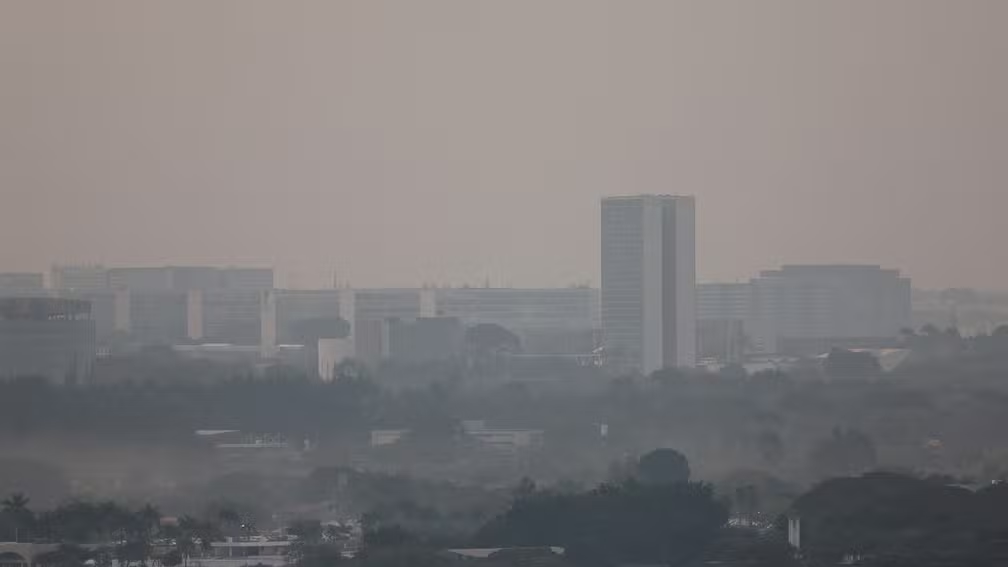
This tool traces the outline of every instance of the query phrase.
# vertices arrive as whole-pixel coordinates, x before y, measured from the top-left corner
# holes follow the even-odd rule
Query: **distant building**
[[[429,296],[427,291],[414,288],[393,288],[389,289],[366,289],[340,290],[348,296],[341,299],[353,312],[352,326],[357,358],[369,366],[376,367],[388,354],[388,328],[387,321],[391,319],[414,319],[425,316],[433,316],[435,312],[430,301],[425,301]]]
[[[332,381],[337,378],[336,369],[343,363],[356,357],[356,352],[354,342],[352,337],[344,338],[319,338],[317,342],[318,362],[318,375],[324,381]]]
[[[198,338],[192,336],[195,330],[199,330],[201,340],[208,342],[230,343],[240,345],[259,345],[262,331],[261,306],[263,292],[252,289],[195,291],[189,293],[190,309],[190,338]],[[198,308],[199,326],[195,325],[196,314],[192,311]]]
[[[462,354],[464,343],[464,329],[459,320],[453,317],[423,317],[412,319],[389,319],[385,321],[383,358],[409,364],[419,364],[452,359]]]
[[[105,291],[110,290],[108,269],[99,265],[57,265],[52,268],[51,275],[51,285],[53,289],[63,292],[76,292]]]
[[[378,321],[396,318],[407,319],[437,315],[430,301],[425,301],[425,295],[434,291],[414,288],[391,288],[387,289],[366,289],[340,290],[353,294],[354,318],[358,321],[365,320]]]
[[[477,441],[483,446],[490,449],[507,452],[513,452],[541,448],[544,444],[544,431],[536,429],[502,428],[488,427],[484,420],[464,420],[462,424],[463,433]]]
[[[329,289],[325,290],[277,290],[263,294],[261,305],[261,347],[265,356],[269,356],[281,345],[303,345],[308,359],[317,361],[309,369],[310,374],[317,372],[322,379],[332,379],[335,366],[346,359],[356,357],[356,349],[352,329],[345,328],[352,320],[352,309],[350,314],[345,313],[344,299],[353,291]]]
[[[116,294],[110,290],[104,289],[76,289],[72,290],[55,290],[56,295],[60,298],[90,302],[91,308],[91,317],[95,327],[95,339],[100,351],[107,351],[109,346],[114,340],[116,333]]]
[[[743,321],[751,317],[753,294],[753,285],[749,282],[742,283],[701,283],[697,285],[697,321],[722,321],[726,320]]]
[[[189,337],[188,317],[189,313],[188,296],[185,292],[159,291],[132,291],[125,290],[115,293],[115,327],[117,332],[129,337],[129,343],[137,345],[159,345],[168,346],[187,341]]]
[[[320,321],[340,319],[352,322],[353,314],[342,313],[341,304],[341,294],[352,293],[352,290],[323,289],[325,290],[279,290],[275,291],[275,315],[274,319],[276,340],[279,344],[293,344],[303,340],[304,328],[314,321]]]
[[[19,377],[42,377],[56,384],[76,384],[87,383],[92,375],[96,351],[94,323],[91,317],[90,304],[84,301],[48,298],[0,298],[0,378],[7,379]]]
[[[101,266],[55,266],[52,272],[53,287],[59,297],[92,300],[99,344],[106,345],[118,338],[131,346],[170,345],[188,341],[197,341],[243,345],[259,345],[262,330],[260,294],[273,289],[273,269],[193,266],[122,267],[108,268]]]
[[[9,272],[7,273],[0,273],[0,297],[24,296],[33,295],[37,297],[45,294],[43,273],[15,273]]]
[[[219,285],[220,289],[239,291],[266,291],[275,288],[275,277],[273,268],[253,268],[229,267],[219,269],[220,278]]]
[[[186,292],[194,290],[205,291],[265,291],[273,289],[274,274],[272,269],[248,268],[223,268],[199,266],[165,266],[163,267],[135,267],[113,268],[108,270],[108,285],[113,289],[127,289],[133,291],[165,291]]]
[[[372,448],[397,444],[410,434],[410,429],[387,429],[385,430],[372,430],[370,433],[370,445]]]
[[[695,232],[695,206],[693,197],[652,195],[604,198],[601,207],[601,317],[606,360],[609,365],[648,373],[670,366],[693,367],[696,363]]]
[[[722,363],[740,363],[752,346],[747,327],[752,317],[753,286],[748,283],[705,283],[697,285],[697,319],[698,357],[702,360],[712,360]]]
[[[881,348],[895,345],[902,329],[911,325],[911,282],[897,271],[870,265],[790,265],[777,270],[765,271],[752,281],[753,295],[751,328],[754,342],[763,352],[802,355],[818,354],[834,348]]]
[[[467,327],[482,324],[497,324],[516,334],[521,341],[523,353],[543,355],[570,355],[589,354],[595,349],[595,333],[600,325],[598,289],[585,287],[528,289],[520,288],[439,288],[434,290],[435,303],[438,316],[456,317]]]

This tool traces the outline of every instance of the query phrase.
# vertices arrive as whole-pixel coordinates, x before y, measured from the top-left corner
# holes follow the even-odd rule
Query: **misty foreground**
[[[951,557],[961,566],[997,556],[1004,531],[994,510],[1003,509],[1000,480],[1008,474],[1008,448],[1001,433],[1008,425],[1008,332],[966,340],[949,332],[913,335],[911,361],[890,374],[858,356],[831,355],[824,366],[749,375],[733,367],[716,374],[664,370],[648,377],[605,378],[593,370],[562,369],[564,380],[487,380],[451,364],[379,370],[375,375],[350,366],[332,383],[316,383],[286,372],[255,381],[215,367],[196,368],[159,359],[155,372],[136,359],[138,380],[88,388],[62,388],[27,378],[0,384],[0,494],[27,493],[36,517],[73,501],[115,501],[132,510],[153,502],[168,517],[214,520],[221,509],[236,508],[263,533],[288,528],[297,520],[361,524],[361,549],[386,550],[374,542],[403,540],[391,547],[430,551],[467,546],[561,546],[571,562],[689,564],[737,548],[760,550],[743,554],[791,558],[781,520],[788,515],[803,519],[803,560],[829,563],[842,556],[872,561]],[[710,483],[669,487],[640,476],[638,457],[657,447],[674,447],[688,458],[692,477]],[[541,444],[501,452],[470,435],[465,425],[474,420],[502,430],[541,431]],[[228,452],[194,434],[198,430],[232,430],[279,442],[275,451]],[[374,445],[375,431],[399,431],[394,443]],[[7,514],[4,533],[47,535],[19,529]],[[655,524],[682,532],[649,531]],[[856,477],[821,484],[830,477]],[[636,526],[620,536],[619,526]]]

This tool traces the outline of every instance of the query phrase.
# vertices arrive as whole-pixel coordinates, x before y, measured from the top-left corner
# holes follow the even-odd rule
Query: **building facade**
[[[8,272],[6,273],[0,273],[0,297],[33,296],[45,295],[43,274],[37,273]]]
[[[434,290],[437,316],[456,317],[466,327],[482,324],[497,324],[516,334],[522,342],[522,351],[529,354],[554,355],[568,355],[589,354],[595,349],[595,331],[599,329],[598,290],[586,287],[528,289],[516,288],[439,288]]]
[[[603,198],[601,208],[601,311],[603,343],[607,365],[648,373],[670,366],[690,367],[696,365],[695,230],[695,203],[692,197],[656,195]]]
[[[746,353],[753,348],[747,325],[751,325],[752,299],[752,285],[748,282],[743,283],[703,283],[697,285],[697,320],[698,356],[700,360],[722,363],[738,363],[742,361]]]
[[[425,317],[413,319],[387,319],[383,331],[383,358],[407,364],[420,364],[452,359],[462,355],[464,343],[464,328],[458,319],[453,317]]]
[[[85,301],[49,298],[0,298],[0,379],[9,379],[21,377],[41,377],[55,384],[83,384],[89,382],[92,374],[96,352],[94,323],[91,317],[90,304]]]
[[[121,346],[169,345],[191,341],[202,341],[243,345],[258,345],[262,333],[261,296],[272,289],[274,277],[273,269],[196,266],[171,266],[106,268],[102,266],[55,266],[52,271],[52,283],[57,295],[64,298],[91,301],[99,344],[106,345],[115,342]]]
[[[752,338],[763,352],[801,355],[825,352],[832,348],[876,348],[894,345],[902,330],[911,324],[911,282],[897,271],[870,265],[789,265],[777,270],[764,271],[752,283]]]
[[[51,269],[51,287],[59,292],[77,292],[106,291],[110,290],[108,269],[100,265],[57,265]]]

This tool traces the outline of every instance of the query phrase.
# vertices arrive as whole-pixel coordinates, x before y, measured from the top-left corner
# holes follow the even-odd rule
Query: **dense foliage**
[[[698,483],[641,484],[634,480],[618,485],[604,485],[585,493],[568,494],[551,491],[538,491],[517,499],[507,512],[483,528],[476,537],[478,543],[488,546],[560,546],[566,548],[568,555],[578,563],[586,565],[614,565],[624,563],[636,563],[677,565],[697,556],[728,519],[727,507],[716,499],[710,486]]]

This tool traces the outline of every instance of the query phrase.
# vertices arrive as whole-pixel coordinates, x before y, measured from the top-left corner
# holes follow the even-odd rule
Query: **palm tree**
[[[238,511],[232,506],[226,504],[221,507],[218,513],[218,518],[221,524],[225,527],[233,527],[238,526],[241,522],[241,517]]]
[[[150,504],[147,504],[137,512],[137,519],[143,527],[148,539],[152,538],[157,530],[160,526],[161,514],[159,510]]]
[[[0,503],[3,515],[10,519],[14,529],[14,538],[16,542],[20,540],[23,532],[29,530],[32,526],[34,522],[34,515],[28,507],[30,500],[23,492],[15,492],[10,495]]]
[[[30,501],[29,497],[21,492],[14,492],[1,502],[3,512],[14,515],[22,513],[28,510],[27,506]]]

